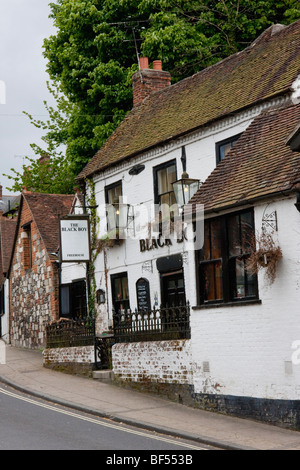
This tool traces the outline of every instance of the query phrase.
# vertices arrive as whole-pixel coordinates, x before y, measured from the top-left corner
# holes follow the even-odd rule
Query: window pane
[[[204,231],[204,258],[205,260],[222,258],[222,241],[221,220],[214,220],[205,222]]]
[[[228,220],[228,234],[229,252],[229,256],[237,256],[241,254],[240,230],[240,219],[239,215],[231,216]]]
[[[214,300],[215,298],[215,288],[214,271],[214,267],[213,263],[204,266],[204,280],[205,284],[204,289],[204,299],[205,301]]]
[[[114,280],[114,285],[115,299],[117,300],[121,300],[122,298],[122,291],[121,280],[122,279],[118,278]]]
[[[221,145],[219,149],[220,153],[220,160],[222,160],[227,154],[231,148],[232,148],[233,144],[234,143],[230,142],[229,143]]]
[[[209,222],[205,222],[204,229],[204,242],[203,259],[205,260],[209,260],[211,259],[210,252],[210,224]]]
[[[128,285],[128,281],[127,277],[123,277],[122,280],[122,297],[124,300],[128,300],[129,298]]]
[[[222,257],[221,248],[222,235],[221,230],[221,221],[219,220],[215,220],[211,222],[211,259],[215,259],[220,258]]]
[[[176,167],[177,166],[173,165],[167,168],[168,191],[173,191],[173,188],[172,183],[176,181]]]
[[[205,283],[204,288],[204,301],[218,300],[222,300],[223,296],[222,289],[222,263],[220,262],[210,263],[203,265],[204,283]]]
[[[158,190],[158,195],[160,195],[167,192],[168,191],[167,174],[166,169],[162,169],[157,172]]]
[[[216,300],[222,300],[223,298],[223,294],[222,275],[222,264],[221,262],[217,262],[216,264],[215,262],[215,276],[216,282],[215,280],[216,292]]]
[[[244,253],[248,253],[249,251],[254,233],[253,221],[252,214],[248,212],[248,213],[241,214],[241,235],[242,252]]]
[[[235,264],[235,279],[234,296],[235,298],[252,297],[256,296],[256,279],[255,275],[250,274],[247,269],[247,258],[243,258],[234,260]]]
[[[117,185],[107,190],[107,200],[108,204],[112,204],[116,202],[116,201],[119,202],[119,197],[122,196],[122,185],[120,184]]]
[[[244,260],[242,259],[243,260],[236,259],[236,271],[235,269],[236,276],[235,297],[239,298],[244,297],[246,296],[245,281],[245,271]]]
[[[168,193],[165,194],[160,197],[160,204],[165,204],[169,206],[169,200],[170,202],[169,195]]]
[[[60,290],[61,296],[61,314],[64,315],[69,315],[70,313],[70,303],[69,290],[69,286],[61,286],[61,292]]]
[[[170,206],[174,205],[175,203],[176,205],[176,200],[174,191],[170,192]]]
[[[250,274],[246,269],[247,281],[247,296],[252,297],[256,296],[256,279],[255,275]]]

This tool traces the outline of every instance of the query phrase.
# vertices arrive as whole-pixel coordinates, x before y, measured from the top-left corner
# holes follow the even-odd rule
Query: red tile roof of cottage
[[[15,234],[16,229],[17,225],[17,218],[11,219],[6,217],[1,217],[0,220],[1,245],[1,274],[0,272],[1,280],[1,284],[4,280],[4,276],[8,272],[10,260],[12,252]]]
[[[47,194],[41,193],[28,193],[26,192],[22,194],[22,198],[26,201],[30,209],[33,219],[37,226],[48,253],[56,252],[59,245],[59,220],[61,216],[65,216],[70,213],[74,199],[74,195]]]
[[[300,20],[288,26],[274,25],[266,30],[261,36],[242,52],[237,53],[194,75],[162,90],[152,93],[138,106],[134,107],[124,120],[77,177],[79,181],[121,161],[137,155],[158,145],[163,144],[239,111],[265,101],[291,92],[293,83],[300,72]]]
[[[256,117],[225,158],[221,161],[189,202],[203,204],[206,213],[218,211],[247,204],[251,204],[259,199],[280,194],[287,195],[291,191],[300,188],[300,152],[292,151],[286,142],[300,121],[300,105],[293,105],[288,107],[266,111]]]

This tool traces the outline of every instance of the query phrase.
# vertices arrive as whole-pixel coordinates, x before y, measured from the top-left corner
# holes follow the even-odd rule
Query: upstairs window
[[[105,188],[105,200],[106,204],[113,204],[121,202],[122,196],[122,183],[123,182],[119,181],[115,183],[110,185]],[[108,232],[112,230],[113,229],[110,225],[107,217],[107,228]]]
[[[106,204],[112,204],[116,202],[119,202],[119,198],[122,197],[122,183],[123,182],[119,181],[115,183],[106,187],[105,190],[105,200]]]
[[[158,166],[154,168],[154,189],[155,203],[160,205],[165,204],[171,206],[176,203],[176,201],[173,189],[172,183],[176,181],[177,177],[176,166],[176,161],[174,160],[167,163]]]
[[[217,164],[222,160],[224,159],[227,154],[234,145],[241,135],[242,134],[238,134],[222,141],[216,143],[216,160]]]
[[[174,207],[177,207],[175,195],[172,183],[177,180],[176,159],[154,168],[154,201],[156,206],[155,213],[156,225],[155,230],[162,234],[163,230],[167,235],[172,231],[171,224],[171,220],[174,219]],[[169,209],[173,207],[172,211]]]
[[[249,258],[251,244],[254,234],[254,220],[253,211],[246,211],[239,213],[225,216],[214,219],[206,220],[204,228],[204,247],[199,253],[199,271],[200,301],[202,304],[209,303],[232,302],[240,300],[252,299],[257,298],[257,281],[256,276],[250,273],[247,268],[247,259]]]

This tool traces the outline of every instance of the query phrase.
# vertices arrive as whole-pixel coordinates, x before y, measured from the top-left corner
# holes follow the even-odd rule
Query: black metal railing
[[[95,337],[95,365],[96,369],[100,370],[107,369],[112,369],[112,347],[114,343],[114,335],[101,335]]]
[[[95,323],[94,318],[90,317],[78,319],[66,319],[62,318],[57,321],[49,323],[46,327],[46,348],[57,348],[79,346],[83,346],[94,345],[95,337]]]
[[[115,343],[163,340],[180,339],[190,339],[190,307],[188,302],[185,306],[163,307],[159,309],[155,309],[148,311],[120,311],[114,314],[114,339]]]

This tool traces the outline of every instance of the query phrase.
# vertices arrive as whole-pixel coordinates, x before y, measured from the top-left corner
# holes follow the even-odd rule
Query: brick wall
[[[161,71],[159,70],[146,69],[138,71],[134,74],[132,79],[133,87],[133,105],[135,106],[141,103],[151,92],[160,90],[171,84],[171,77],[169,72]]]
[[[172,340],[168,341],[160,341],[117,344],[113,345],[112,350],[112,357],[114,377],[129,382],[156,382],[172,384],[180,384],[187,385],[192,384],[192,364],[190,346],[190,340]]]
[[[45,365],[66,364],[70,363],[81,364],[89,364],[94,363],[94,345],[88,346],[61,348],[53,348],[45,349],[43,353],[43,360]]]
[[[36,349],[45,345],[45,326],[47,322],[57,319],[59,313],[58,274],[56,265],[50,260],[39,232],[34,221],[30,225],[30,230],[28,230],[28,226],[22,227],[32,221],[32,216],[25,200],[24,202],[16,242],[10,279],[11,298],[10,299],[10,316],[11,342],[13,346]],[[31,255],[31,262],[28,256]]]

